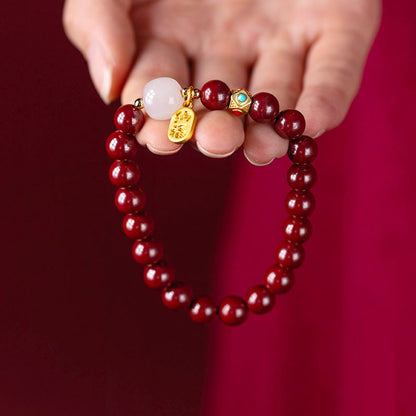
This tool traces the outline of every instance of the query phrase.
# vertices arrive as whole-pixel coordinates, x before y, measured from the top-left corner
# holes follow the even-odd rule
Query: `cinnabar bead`
[[[306,125],[305,118],[300,112],[296,110],[290,109],[281,112],[277,117],[275,122],[274,127],[279,136],[283,138],[290,139],[294,139],[300,137],[303,133],[305,129]]]
[[[188,308],[191,302],[193,294],[190,286],[182,282],[176,281],[169,286],[164,289],[162,293],[162,300],[165,306],[170,309],[177,310],[184,310]]]
[[[290,270],[299,267],[303,263],[305,256],[305,250],[301,245],[297,245],[293,243],[288,241],[283,241],[278,247],[276,251],[276,260],[279,265],[284,268]]]
[[[228,86],[224,82],[217,80],[212,80],[205,83],[201,89],[200,97],[202,102],[204,106],[210,110],[221,110],[226,109],[228,105],[230,100],[231,92]]]
[[[223,299],[219,307],[219,316],[222,321],[223,322],[228,325],[233,326],[241,324],[247,319],[248,314],[248,310],[247,306],[245,302],[242,298],[235,296],[229,296]]]
[[[311,165],[307,164],[305,165],[292,165],[288,170],[287,175],[287,179],[289,184],[293,189],[300,190],[309,190],[315,183],[317,178],[316,169]]]
[[[283,237],[287,240],[296,243],[303,243],[307,241],[310,237],[312,233],[312,226],[310,222],[307,218],[291,217],[288,217],[283,224]]]
[[[119,188],[116,193],[115,198],[115,204],[118,210],[123,213],[136,213],[143,210],[146,201],[146,197],[142,189],[138,188],[129,189],[125,188]]]
[[[287,212],[291,215],[302,216],[300,217],[308,216],[314,211],[315,205],[315,199],[312,193],[308,191],[303,191],[292,190],[287,195],[285,203]]]
[[[114,159],[133,159],[137,153],[139,146],[137,140],[133,137],[127,135],[121,131],[114,131],[108,138],[106,142],[106,149],[109,156]]]
[[[190,318],[197,323],[205,323],[211,321],[216,316],[217,312],[217,306],[214,301],[207,297],[200,297],[192,301],[189,311]]]
[[[138,166],[134,161],[126,160],[115,160],[109,170],[109,177],[112,184],[118,187],[127,187],[136,185],[138,183],[140,176],[140,170]]]
[[[144,280],[147,286],[153,289],[161,289],[166,287],[173,283],[175,277],[175,273],[173,267],[165,262],[160,262],[156,264],[148,265],[147,266],[144,271]]]
[[[318,148],[317,144],[315,140],[307,136],[303,136],[301,137],[290,141],[288,149],[288,155],[291,161],[298,164],[304,164],[313,162],[317,156],[318,152]]]
[[[124,232],[129,238],[138,239],[143,239],[148,237],[152,235],[154,230],[154,221],[150,214],[146,213],[141,213],[139,214],[128,214],[124,217],[123,224],[123,228]]]
[[[276,264],[269,267],[266,271],[264,277],[264,282],[266,287],[271,293],[276,294],[282,294],[288,292],[292,287],[294,283],[294,274],[291,270],[287,270]]]
[[[249,309],[253,312],[259,314],[263,314],[269,312],[274,306],[275,302],[275,298],[273,294],[269,292],[269,291],[265,286],[261,285],[257,285],[248,291],[246,298],[246,303]]]
[[[163,256],[163,247],[160,241],[154,240],[138,240],[134,242],[132,250],[133,257],[136,262],[142,265],[154,264],[161,260]]]
[[[266,92],[261,92],[256,94],[252,98],[252,103],[250,108],[249,113],[253,120],[258,122],[263,123],[269,122],[275,120],[279,113],[279,103],[277,99],[271,94]]]
[[[114,116],[114,121],[116,128],[120,130],[126,134],[134,135],[138,133],[142,127],[144,123],[144,116],[142,111],[138,108],[131,104],[127,104],[118,108]]]

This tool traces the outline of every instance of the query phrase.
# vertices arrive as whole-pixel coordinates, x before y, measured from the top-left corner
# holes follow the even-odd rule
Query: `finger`
[[[138,56],[122,92],[122,103],[133,103],[135,99],[142,97],[143,88],[147,82],[159,77],[170,77],[176,80],[183,87],[189,85],[189,67],[185,56],[179,47],[157,39],[138,40]],[[156,120],[146,117],[146,121],[143,127],[137,136],[139,143],[146,146],[154,153],[162,155],[176,153],[182,146],[169,141],[167,136],[169,120]]]
[[[202,108],[198,113],[198,121],[195,132],[196,145],[201,152],[207,156],[212,157],[226,157],[230,155],[244,143],[244,118],[236,116],[228,111],[210,111]],[[247,82],[248,74],[247,66],[237,59],[221,56],[201,56],[196,61],[194,67],[194,84],[200,88],[209,80],[220,80],[226,83],[230,89],[244,88]]]
[[[128,73],[135,53],[135,46],[134,31],[129,16],[129,1],[107,0],[67,0],[64,7],[63,18],[63,23],[67,36],[86,58],[93,83],[104,102],[108,103],[118,97]]]
[[[304,61],[306,50],[304,45],[295,45],[286,38],[278,38],[274,47],[269,49],[261,54],[253,70],[250,85],[250,91],[254,94],[258,92],[268,92],[274,95],[278,99],[281,109],[294,108],[296,102],[301,90]],[[249,117],[246,130],[246,139],[244,145],[244,152],[247,159],[254,165],[261,166],[268,164],[276,158],[284,156],[287,152],[288,145],[288,141],[278,136],[273,127],[273,123],[260,123],[256,122]]]
[[[343,30],[323,33],[321,37],[311,48],[307,58],[306,69],[303,82],[303,90],[300,96],[296,107],[306,117],[306,134],[316,138],[325,131],[333,128],[340,124],[346,115],[353,99],[358,91],[366,58],[369,50],[370,40],[364,38],[360,32]]]

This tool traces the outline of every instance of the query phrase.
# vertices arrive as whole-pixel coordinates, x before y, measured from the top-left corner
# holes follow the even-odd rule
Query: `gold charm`
[[[193,99],[199,97],[199,91],[190,86],[189,88],[183,90],[183,94],[185,98],[183,105],[180,109],[175,112],[170,121],[168,132],[168,137],[170,141],[181,144],[186,142],[192,138],[195,129],[197,117],[193,109]]]
[[[248,114],[252,101],[251,94],[247,91],[243,89],[237,89],[231,91],[231,95],[229,104],[228,108],[236,115]]]

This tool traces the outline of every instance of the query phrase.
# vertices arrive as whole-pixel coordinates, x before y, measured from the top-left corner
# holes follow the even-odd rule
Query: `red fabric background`
[[[106,109],[98,99],[89,80],[85,63],[64,37],[60,22],[61,4],[51,1],[8,3],[2,6],[2,166],[0,316],[0,416],[156,415],[352,415],[413,415],[415,360],[415,274],[414,268],[415,138],[412,113],[415,90],[416,33],[413,23],[416,7],[410,0],[386,4],[383,25],[369,60],[362,89],[344,125],[319,140],[317,209],[312,218],[315,233],[307,246],[307,261],[298,274],[294,291],[279,298],[275,310],[265,317],[250,316],[244,327],[229,329],[217,322],[205,328],[193,324],[184,316],[165,310],[157,294],[145,287],[130,254],[131,243],[121,233],[121,218],[112,202],[114,190],[106,179],[110,162],[104,151],[104,140],[113,128],[111,117],[116,105]],[[284,217],[282,200],[288,189],[285,180],[286,159],[264,168],[250,167],[240,153],[227,160],[210,160],[187,148],[178,155],[165,158],[141,151],[142,182],[169,258],[174,262],[179,276],[193,284],[198,292],[212,292],[217,299],[230,292],[240,295],[262,279],[262,272],[273,260],[273,249],[280,238],[280,225]]]

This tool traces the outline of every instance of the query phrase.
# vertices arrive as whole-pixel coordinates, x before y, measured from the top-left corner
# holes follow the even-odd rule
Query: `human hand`
[[[121,95],[122,103],[133,103],[141,94],[144,85],[149,81],[160,76],[173,77],[184,87],[192,85],[200,89],[207,80],[219,79],[225,82],[231,89],[245,87],[253,94],[263,91],[274,94],[279,101],[281,109],[295,108],[302,112],[306,120],[306,134],[315,137],[339,124],[344,118],[359,87],[367,55],[379,25],[381,10],[381,0],[222,0],[93,0],[66,0],[63,18],[66,33],[87,59],[92,80],[106,104]],[[200,151],[210,157],[224,157],[231,154],[243,144],[246,157],[254,164],[263,165],[286,154],[288,141],[279,137],[270,125],[255,123],[248,116],[245,127],[243,119],[225,111],[206,111],[198,103],[198,119],[194,139]],[[173,154],[181,148],[167,139],[168,122],[149,119],[137,136],[139,142],[158,154]]]

